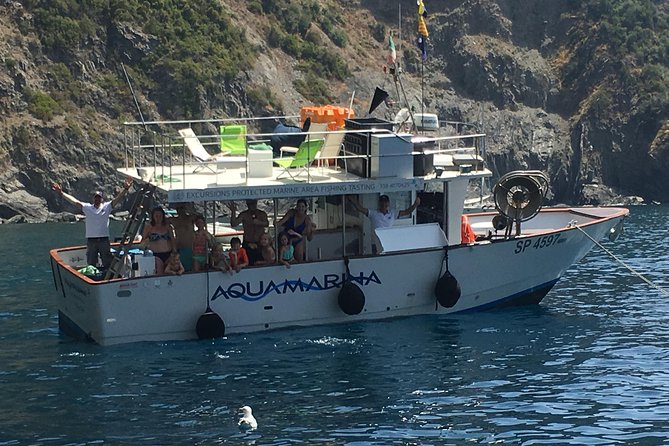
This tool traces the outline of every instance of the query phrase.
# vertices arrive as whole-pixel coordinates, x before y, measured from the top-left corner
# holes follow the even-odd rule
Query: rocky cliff
[[[125,2],[136,6],[84,6],[65,1],[46,13],[40,2],[0,0],[0,220],[44,221],[69,208],[49,188],[54,180],[84,200],[98,187],[112,194],[119,183],[113,169],[123,161],[121,122],[139,118],[120,66],[123,62],[132,78],[145,119],[295,114],[300,106],[319,100],[345,104],[355,89],[357,111],[364,113],[375,85],[394,91],[392,80],[383,71],[388,30],[394,30],[405,70],[405,86],[412,106],[421,107],[420,58],[413,44],[416,22],[414,1],[402,0],[402,42],[396,35],[398,9],[382,0],[310,1],[271,0],[221,3],[186,1],[174,5],[177,20],[166,11],[149,11],[147,4]],[[540,169],[551,175],[551,202],[586,204],[614,201],[621,195],[639,195],[648,200],[666,201],[669,197],[669,149],[668,0],[647,1],[611,0],[518,2],[514,0],[428,0],[429,57],[423,67],[423,106],[448,120],[474,122],[488,135],[488,163],[496,176],[515,169]],[[211,29],[197,17],[215,18],[217,26]],[[208,38],[225,44],[211,46]],[[382,107],[377,114],[392,113]]]

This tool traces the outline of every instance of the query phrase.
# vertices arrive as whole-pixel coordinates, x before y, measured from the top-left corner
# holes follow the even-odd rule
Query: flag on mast
[[[388,46],[389,50],[387,58],[387,62],[389,67],[390,68],[394,67],[396,63],[396,49],[392,35],[392,33],[390,33],[388,41]]]
[[[422,59],[424,62],[427,58],[427,39],[429,35],[426,24],[425,19],[427,16],[427,12],[423,0],[417,0],[418,10],[418,30],[417,45],[421,52]]]

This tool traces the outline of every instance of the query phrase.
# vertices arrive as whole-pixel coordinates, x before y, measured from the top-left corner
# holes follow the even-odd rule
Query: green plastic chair
[[[224,126],[220,126],[220,144],[221,152],[227,155],[238,156],[246,156],[246,143],[247,125],[226,125]]]
[[[295,156],[274,159],[275,164],[276,164],[285,170],[277,176],[277,180],[286,174],[296,181],[300,181],[296,177],[305,172],[306,172],[307,168],[316,158],[324,143],[324,139],[310,139],[301,143]]]

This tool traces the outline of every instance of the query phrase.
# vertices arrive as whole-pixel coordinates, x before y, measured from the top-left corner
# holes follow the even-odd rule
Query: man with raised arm
[[[117,196],[111,201],[103,202],[103,195],[101,191],[94,191],[92,203],[83,203],[71,195],[64,192],[59,183],[53,183],[52,189],[60,193],[63,198],[79,208],[86,218],[85,221],[87,245],[87,264],[97,266],[98,253],[102,261],[102,265],[105,269],[110,267],[112,259],[110,248],[109,233],[109,217],[112,209],[118,205],[132,184],[132,179],[130,178],[125,180],[124,186]]]
[[[258,260],[262,260],[262,250],[259,244],[260,238],[265,232],[265,228],[269,227],[269,222],[267,214],[263,211],[257,208],[257,200],[246,200],[247,209],[236,216],[236,206],[234,202],[229,202],[228,206],[231,212],[230,224],[233,228],[241,223],[244,231],[242,247],[246,250],[249,258],[249,264],[252,265]]]
[[[414,210],[420,205],[420,200],[419,196],[409,208],[402,210],[394,209],[390,207],[390,200],[388,195],[380,195],[378,201],[378,210],[363,207],[357,200],[349,196],[348,198],[357,210],[367,216],[370,220],[373,230],[380,228],[385,228],[392,227],[396,219],[402,217],[411,215]],[[372,250],[375,255],[377,251],[376,240],[376,233],[373,231],[375,241],[372,245]]]

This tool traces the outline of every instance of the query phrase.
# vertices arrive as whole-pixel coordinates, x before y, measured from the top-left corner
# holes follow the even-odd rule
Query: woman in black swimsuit
[[[167,222],[164,211],[161,207],[157,207],[152,210],[150,223],[145,226],[142,239],[142,246],[153,251],[156,267],[156,274],[161,275],[164,273],[164,266],[171,253],[176,251],[176,238],[173,226]]]
[[[275,223],[275,227],[283,226],[283,231],[288,237],[291,243],[294,247],[294,259],[299,262],[305,261],[305,247],[304,238],[310,241],[312,240],[314,226],[312,220],[307,214],[307,202],[303,199],[298,199],[295,208],[289,210],[281,220]]]

